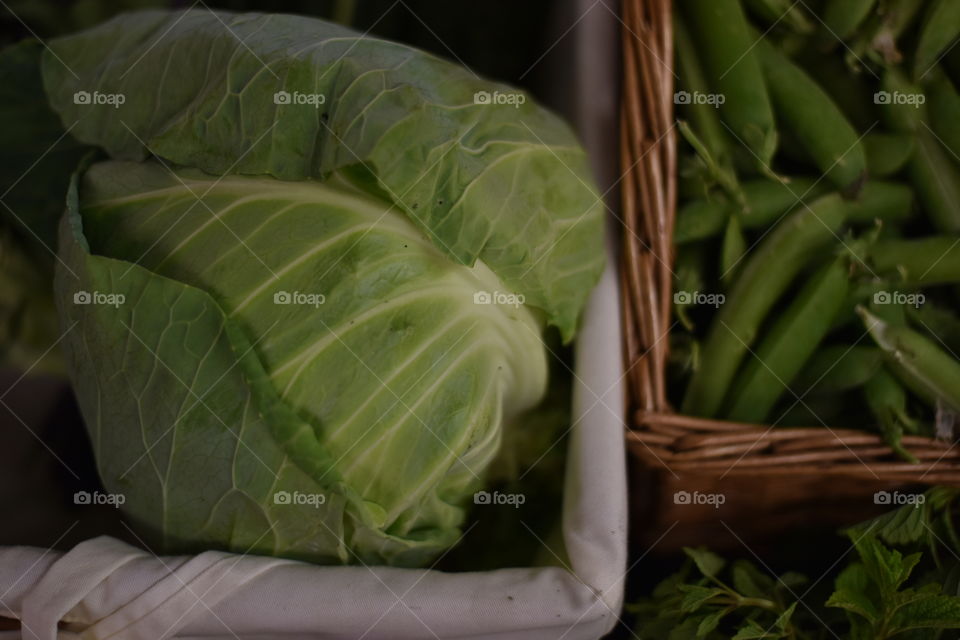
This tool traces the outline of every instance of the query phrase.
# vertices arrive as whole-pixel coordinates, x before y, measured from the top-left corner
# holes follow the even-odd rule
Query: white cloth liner
[[[577,339],[573,407],[574,426],[570,435],[562,523],[569,568],[521,568],[461,574],[381,567],[323,567],[292,561],[208,551],[193,557],[157,557],[106,536],[88,540],[66,553],[29,547],[0,547],[0,615],[21,619],[23,631],[0,632],[0,639],[52,640],[56,638],[159,640],[163,638],[269,640],[452,638],[474,639],[575,640],[601,637],[615,625],[622,603],[626,561],[626,525],[627,515],[620,315],[613,234],[608,234],[609,267],[592,295]],[[568,4],[583,21],[573,33],[574,79],[579,91],[571,112],[594,159],[602,186],[614,183],[616,99],[616,3],[575,0]],[[57,630],[62,619],[68,628]]]

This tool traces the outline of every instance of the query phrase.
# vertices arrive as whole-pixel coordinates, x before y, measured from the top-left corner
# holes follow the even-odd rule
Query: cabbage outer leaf
[[[359,34],[323,21],[298,16],[247,14],[189,10],[185,12],[148,11],[121,15],[91,30],[52,41],[43,59],[44,86],[53,107],[78,140],[104,148],[113,159],[142,159],[151,153],[172,162],[218,174],[264,174],[287,180],[322,178],[347,167],[359,167],[369,174],[374,187],[393,202],[440,250],[467,267],[482,259],[510,289],[524,295],[528,304],[542,309],[567,341],[573,336],[579,312],[603,268],[602,211],[582,148],[566,125],[519,90],[480,79],[466,69],[407,46]],[[122,105],[77,103],[77,93],[124,96]],[[310,104],[294,104],[298,96],[322,96]],[[276,94],[291,95],[290,104],[277,104]],[[478,105],[475,94],[490,95],[489,103]]]

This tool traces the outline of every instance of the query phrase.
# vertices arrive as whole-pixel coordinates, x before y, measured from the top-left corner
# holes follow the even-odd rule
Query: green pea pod
[[[927,124],[927,113],[925,107],[926,96],[917,86],[910,83],[897,71],[891,69],[886,72],[882,80],[882,90],[874,96],[883,106],[883,115],[889,127],[895,131],[916,135],[916,148],[908,165],[908,173],[923,209],[937,230],[948,233],[960,231],[960,172]],[[947,117],[956,117],[955,113]]]
[[[678,211],[674,233],[674,243],[682,244],[714,236],[724,229],[725,222],[734,211],[740,214],[742,227],[750,229],[767,226],[794,207],[801,196],[806,200],[818,197],[827,191],[827,183],[809,178],[791,178],[787,182],[765,179],[756,179],[742,183],[741,187],[744,198],[742,209],[722,198],[691,200]]]
[[[726,163],[715,157],[703,140],[683,121],[678,121],[677,126],[682,136],[693,149],[699,162],[709,187],[714,184],[720,187],[732,198],[741,203],[743,198],[736,175],[730,163]]]
[[[721,251],[720,278],[724,285],[729,286],[736,274],[748,249],[747,242],[738,215],[730,215],[728,220],[724,235]]]
[[[843,307],[834,320],[831,331],[836,331],[855,324],[859,326],[861,320],[855,310],[858,305],[869,303],[877,293],[890,291],[891,287],[888,282],[879,280],[859,281],[851,287]],[[852,265],[858,266],[855,260]]]
[[[935,341],[944,345],[946,349],[956,354],[960,354],[960,319],[952,311],[936,306],[932,303],[926,301],[923,305],[907,307],[907,315],[912,325],[922,332],[928,333]]]
[[[907,395],[905,390],[895,377],[884,369],[880,369],[864,384],[863,393],[866,404],[877,421],[880,432],[887,444],[903,459],[913,463],[919,461],[901,445],[904,432],[915,433],[919,432],[919,425],[907,414]]]
[[[913,136],[907,134],[872,132],[866,135],[863,141],[866,153],[868,170],[871,179],[879,177],[888,177],[897,173],[905,167],[911,158],[915,148],[915,140]]]
[[[844,424],[843,408],[847,404],[844,396],[835,394],[831,395],[823,395],[804,398],[802,402],[797,402],[792,396],[772,413],[772,424],[787,427],[803,427]]]
[[[677,161],[677,182],[678,198],[682,201],[701,199],[710,197],[715,181],[704,175],[700,159],[689,154],[682,154]]]
[[[730,407],[727,417],[732,420],[748,422],[763,422],[777,401],[789,388],[796,376],[828,332],[833,318],[845,300],[849,285],[846,258],[841,256],[822,268],[812,276],[772,326],[751,359],[745,366],[734,385]]]
[[[926,13],[920,31],[919,39],[914,57],[913,76],[919,81],[924,80],[929,73],[934,67],[943,53],[960,35],[960,0],[933,0]]]
[[[803,368],[797,379],[796,387],[801,393],[818,394],[843,392],[861,386],[874,375],[882,362],[883,354],[875,346],[855,345],[831,345],[818,349]]]
[[[778,116],[793,133],[820,170],[846,195],[855,196],[861,188],[867,176],[867,160],[860,136],[828,94],[804,71],[776,49],[771,43],[761,40],[756,47],[764,76]]]
[[[832,36],[841,39],[848,39],[873,10],[877,0],[835,0],[826,3],[823,19],[824,24]]]
[[[936,229],[945,233],[953,233],[960,232],[960,172],[943,147],[928,128],[924,127],[917,131],[917,149],[909,165],[909,175],[914,186],[923,209]]]
[[[682,402],[682,411],[689,415],[714,417],[719,410],[735,373],[747,350],[754,343],[761,324],[769,311],[808,262],[812,254],[835,241],[844,222],[847,209],[844,201],[837,193],[823,197],[791,214],[777,225],[751,254],[743,267],[726,300],[714,318],[701,351],[701,367],[691,379]]]
[[[696,99],[698,95],[706,95],[710,93],[710,88],[706,80],[690,34],[679,12],[674,11],[674,46],[680,83],[683,89],[675,95],[675,103],[692,125],[691,133],[700,141],[708,157],[705,161],[715,172],[715,181],[729,191],[737,188],[737,181],[732,162],[730,136],[721,123],[717,106],[707,101]]]
[[[869,311],[886,323],[900,326],[906,324],[906,304],[894,298],[892,294],[896,293],[901,294],[902,292],[895,292],[888,289],[879,292],[872,297],[868,302],[867,307]]]
[[[800,199],[809,202],[824,195],[829,186],[825,181],[806,178],[791,178],[787,183],[762,178],[741,184],[746,205],[741,209],[722,198],[691,200],[678,211],[673,240],[678,246],[720,234],[729,215],[739,214],[741,226],[745,229],[764,228],[774,223],[782,216],[799,205]],[[896,182],[868,181],[856,200],[851,200],[846,203],[848,221],[855,224],[871,224],[877,220],[889,223],[898,223],[909,219],[914,208],[914,196],[910,187]]]
[[[915,133],[924,127],[925,113],[923,106],[926,100],[926,96],[918,86],[911,83],[898,69],[890,68],[883,73],[880,90],[874,94],[874,103],[880,105],[883,118],[889,128],[893,131],[903,133]]]
[[[698,368],[699,354],[699,343],[694,335],[687,333],[675,332],[670,334],[670,346],[667,364],[674,371],[681,375],[688,375]]]
[[[935,398],[956,411],[960,409],[960,362],[922,334],[904,326],[887,323],[861,306],[857,310],[873,339],[895,365],[894,371],[909,388],[916,388],[927,393],[920,393],[927,398]]]
[[[677,211],[673,240],[676,245],[682,245],[708,238],[716,234],[722,229],[731,209],[731,204],[727,198],[697,198],[689,201]]]
[[[777,146],[777,136],[774,115],[762,73],[754,52],[755,42],[739,0],[681,0],[677,3],[689,25],[692,38],[697,43],[699,56],[709,85],[725,99],[721,111],[723,119],[733,132],[757,156],[762,172],[771,173],[770,165]]]
[[[927,110],[929,123],[940,142],[947,148],[950,156],[956,161],[960,162],[960,96],[950,79],[941,73],[930,82],[927,94],[928,99]]]
[[[799,3],[789,0],[745,0],[745,4],[750,12],[770,26],[782,24],[798,33],[805,34],[811,33],[815,28],[813,23],[804,13]]]
[[[876,107],[872,100],[863,98],[873,94],[872,76],[867,73],[853,73],[851,69],[835,51],[825,51],[807,44],[793,59],[805,69],[814,79],[833,99],[858,131],[868,131],[877,120]]]
[[[953,283],[960,283],[960,236],[935,236],[917,239],[899,239],[879,240],[870,247],[870,262],[875,270],[881,274],[889,274],[899,276],[905,283],[922,286]]]
[[[960,48],[952,47],[942,59],[944,69],[947,75],[948,75],[955,85],[960,85]]]
[[[694,295],[699,292],[705,292],[707,288],[706,269],[706,253],[703,247],[693,245],[689,245],[678,251],[674,264],[674,309],[678,318],[687,330],[692,330],[695,326],[689,316],[688,309],[694,305]]]
[[[910,187],[896,182],[869,181],[864,186],[857,199],[848,201],[846,205],[846,215],[848,221],[854,224],[871,224],[878,220],[888,223],[896,223],[906,221],[911,215],[914,208],[914,195]]]

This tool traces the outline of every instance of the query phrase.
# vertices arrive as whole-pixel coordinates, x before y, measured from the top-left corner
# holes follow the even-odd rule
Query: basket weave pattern
[[[960,446],[927,437],[905,436],[902,443],[920,462],[916,464],[901,461],[879,435],[857,430],[829,428],[819,424],[808,428],[789,428],[698,418],[675,413],[666,398],[665,377],[672,316],[672,236],[676,207],[676,135],[673,108],[674,85],[671,0],[623,0],[623,90],[621,120],[621,195],[624,223],[621,279],[626,360],[629,381],[631,427],[626,434],[629,451],[647,466],[667,468],[675,474],[690,472],[718,477],[736,475],[794,477],[798,474],[853,477],[886,483],[960,484]]]

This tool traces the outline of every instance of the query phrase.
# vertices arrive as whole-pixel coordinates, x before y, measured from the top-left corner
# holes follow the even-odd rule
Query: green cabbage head
[[[458,540],[465,511],[507,429],[525,428],[516,418],[543,398],[547,384],[547,357],[541,334],[551,324],[569,341],[584,301],[602,269],[601,209],[582,150],[565,124],[518,91],[477,78],[469,71],[409,47],[360,35],[321,21],[285,15],[240,15],[197,11],[128,13],[87,32],[52,41],[40,62],[47,100],[73,137],[99,150],[74,175],[60,228],[56,292],[69,367],[106,490],[123,494],[126,516],[165,552],[212,547],[338,563],[353,562],[422,565]]]

